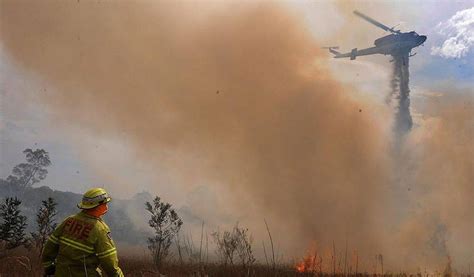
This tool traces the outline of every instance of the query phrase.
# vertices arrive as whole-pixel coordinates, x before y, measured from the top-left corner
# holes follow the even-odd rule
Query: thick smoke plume
[[[381,209],[383,201],[382,186],[387,183],[386,140],[381,121],[376,121],[371,102],[357,103],[345,96],[354,89],[342,86],[329,75],[325,65],[327,57],[295,17],[276,4],[248,3],[204,4],[197,9],[191,3],[161,2],[157,4],[94,2],[51,2],[47,5],[34,2],[4,2],[2,9],[3,44],[19,64],[36,73],[53,86],[44,97],[59,121],[94,130],[99,134],[119,135],[130,141],[137,151],[138,158],[154,162],[162,172],[173,176],[173,183],[186,187],[210,184],[225,188],[227,194],[219,196],[235,216],[248,221],[251,228],[264,230],[263,217],[267,219],[286,257],[302,253],[311,239],[329,243],[334,240],[341,245],[347,236],[353,242],[352,247],[362,250],[375,247],[377,214]]]
[[[394,240],[393,231],[407,220],[396,216],[399,195],[392,195],[393,168],[390,156],[388,118],[367,99],[356,102],[346,95],[355,89],[340,85],[326,67],[327,58],[296,17],[277,4],[263,3],[199,3],[172,1],[137,2],[77,1],[2,1],[0,8],[2,46],[19,66],[35,74],[48,89],[37,94],[47,104],[58,123],[82,128],[97,135],[122,137],[136,151],[138,160],[151,162],[159,174],[169,175],[170,186],[177,186],[183,191],[202,185],[217,187],[222,194],[213,210],[229,210],[234,218],[225,218],[230,225],[236,220],[249,227],[260,241],[265,233],[263,217],[268,221],[279,250],[286,258],[303,254],[310,242],[315,239],[319,246],[331,248],[333,239],[339,252],[347,239],[350,249],[358,249],[362,268],[371,269],[374,253],[381,253],[393,257],[389,263],[394,266],[408,265],[401,258],[405,250],[417,251],[408,242],[414,234],[408,230]],[[407,249],[396,246],[399,241],[406,242]]]

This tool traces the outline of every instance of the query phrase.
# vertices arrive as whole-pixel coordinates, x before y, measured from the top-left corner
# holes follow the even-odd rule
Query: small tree
[[[253,239],[246,228],[240,228],[237,223],[231,231],[223,231],[225,232],[217,231],[211,234],[217,246],[216,253],[221,259],[225,265],[229,264],[233,265],[236,256],[239,258],[241,263],[244,267],[252,265],[255,261],[253,254],[252,247],[252,243]]]
[[[49,153],[42,149],[38,149],[34,151],[31,149],[26,149],[22,152],[27,156],[25,156],[27,163],[22,163],[15,166],[12,171],[12,174],[7,177],[7,181],[11,184],[15,184],[23,188],[30,187],[37,183],[45,178],[48,172],[45,168],[51,165],[51,162],[49,157]]]
[[[162,202],[160,198],[156,196],[152,203],[146,202],[146,209],[150,214],[149,226],[154,229],[154,236],[148,238],[148,247],[151,252],[155,264],[159,269],[163,261],[165,260],[169,253],[169,249],[173,240],[178,233],[183,223],[176,212],[172,207],[171,204]]]
[[[0,204],[0,216],[1,220],[0,229],[0,240],[5,242],[5,247],[8,249],[12,249],[22,245],[27,245],[28,241],[25,235],[26,221],[27,220],[26,216],[21,215],[20,209],[21,201],[15,197],[16,198],[6,198],[4,203]]]
[[[30,233],[33,239],[34,244],[40,255],[41,255],[45,244],[48,238],[54,230],[58,224],[55,221],[55,217],[57,213],[56,209],[57,203],[50,196],[47,200],[43,200],[42,205],[36,215],[37,228],[37,232]]]

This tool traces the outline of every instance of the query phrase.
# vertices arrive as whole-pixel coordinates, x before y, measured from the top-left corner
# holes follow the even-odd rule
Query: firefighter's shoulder
[[[98,220],[97,218],[96,225],[97,231],[107,233],[111,232],[110,231],[110,229],[108,225],[100,218]]]
[[[94,222],[94,227],[95,235],[96,237],[100,237],[104,235],[105,234],[109,233],[110,231],[109,227],[100,219],[99,219]]]

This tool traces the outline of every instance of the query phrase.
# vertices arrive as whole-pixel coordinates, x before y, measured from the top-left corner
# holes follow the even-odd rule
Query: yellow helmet
[[[111,200],[104,188],[93,188],[89,190],[83,195],[82,202],[77,205],[79,209],[91,209],[96,207],[100,205],[101,204],[110,202]]]

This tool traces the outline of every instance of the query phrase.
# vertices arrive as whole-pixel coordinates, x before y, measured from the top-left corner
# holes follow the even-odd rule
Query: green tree
[[[23,215],[21,215],[20,209],[21,201],[15,197],[16,198],[12,198],[8,197],[10,198],[6,198],[4,203],[0,204],[0,217],[1,221],[0,226],[0,240],[6,242],[6,249],[12,249],[22,245],[28,246],[28,240],[25,235],[26,222],[27,218]]]
[[[36,214],[37,232],[31,233],[35,247],[36,247],[41,255],[45,244],[49,236],[53,232],[57,225],[55,218],[57,214],[56,208],[57,204],[50,196],[47,200],[42,200],[42,205]]]
[[[169,203],[162,202],[160,198],[156,196],[152,203],[146,202],[146,209],[150,214],[149,226],[154,229],[154,236],[148,238],[148,247],[151,252],[155,266],[156,265],[159,269],[169,253],[169,249],[175,236],[178,234],[183,223],[176,212]]]
[[[37,183],[45,178],[48,172],[46,168],[52,164],[49,157],[49,153],[42,149],[37,149],[34,151],[31,149],[26,149],[22,152],[26,155],[25,156],[27,163],[21,163],[15,166],[12,171],[12,174],[7,177],[7,181],[11,184],[15,184],[22,188],[30,187]]]

